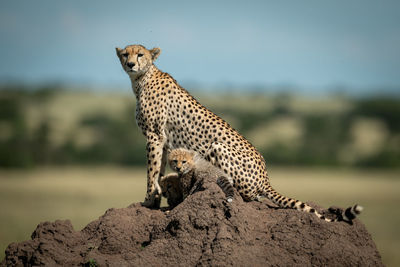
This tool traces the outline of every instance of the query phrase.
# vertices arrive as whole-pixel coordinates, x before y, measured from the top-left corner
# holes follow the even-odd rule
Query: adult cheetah
[[[158,180],[164,174],[166,162],[167,149],[184,148],[195,151],[222,170],[233,179],[233,184],[244,200],[249,201],[256,200],[261,196],[265,196],[281,207],[292,208],[316,214],[319,218],[331,221],[315,211],[312,207],[300,201],[280,195],[270,185],[265,162],[261,154],[242,136],[226,122],[198,102],[168,74],[161,71],[153,64],[162,51],[158,48],[148,49],[141,45],[128,45],[124,49],[115,48],[123,68],[130,78],[137,102],[136,109],[136,120],[139,127],[147,139],[147,174],[148,178],[146,198],[143,205],[157,209],[160,205],[161,191]],[[361,211],[361,207],[357,205],[348,209],[344,217],[350,221]]]

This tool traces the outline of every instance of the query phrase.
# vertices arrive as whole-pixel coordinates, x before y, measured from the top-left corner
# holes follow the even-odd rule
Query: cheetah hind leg
[[[204,158],[208,161],[213,165],[217,167],[219,167],[218,164],[218,160],[217,156],[221,151],[226,149],[226,146],[222,143],[216,142],[212,142],[208,150],[206,152],[204,156]]]

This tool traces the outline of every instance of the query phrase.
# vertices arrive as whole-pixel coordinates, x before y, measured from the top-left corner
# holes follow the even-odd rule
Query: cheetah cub
[[[225,194],[228,202],[233,202],[234,190],[232,183],[232,178],[226,175],[223,171],[204,159],[197,153],[193,151],[182,148],[172,150],[169,154],[168,161],[171,169],[177,172],[179,178],[183,199],[187,197],[197,181],[208,178],[216,181]],[[173,174],[170,174],[168,180],[172,180]],[[179,195],[179,193],[175,195]]]
[[[161,177],[159,184],[161,188],[162,196],[166,198],[168,204],[171,209],[175,207],[180,203],[183,201],[183,195],[182,188],[179,175],[176,173],[172,173],[165,176]]]

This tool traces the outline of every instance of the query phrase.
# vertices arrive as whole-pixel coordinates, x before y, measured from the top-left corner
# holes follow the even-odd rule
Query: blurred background
[[[326,208],[332,205],[346,206],[358,203],[366,207],[361,219],[371,233],[387,266],[400,266],[400,232],[400,215],[397,205],[400,199],[400,4],[396,1],[285,1],[203,1],[199,2],[177,1],[64,1],[0,1],[0,243],[0,260],[8,243],[29,239],[38,222],[59,219],[71,219],[76,231],[103,214],[106,209],[124,207],[144,199],[146,187],[145,154],[145,140],[135,124],[135,100],[128,77],[123,71],[115,54],[115,48],[137,43],[162,49],[162,53],[155,63],[160,69],[169,73],[204,105],[223,118],[254,144],[267,160],[272,184],[279,191],[290,196],[317,203]]]

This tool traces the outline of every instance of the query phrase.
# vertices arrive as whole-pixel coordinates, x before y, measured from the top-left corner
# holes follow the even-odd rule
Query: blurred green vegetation
[[[322,98],[297,96],[286,93],[271,95],[258,93],[244,94],[221,94],[214,96],[197,91],[193,94],[202,103],[227,121],[259,149],[269,164],[290,165],[354,166],[367,167],[391,168],[400,166],[400,98],[378,96],[374,97],[352,98],[339,95]],[[3,86],[0,90],[0,167],[27,168],[45,165],[96,164],[145,165],[145,140],[135,122],[135,99],[133,94],[68,90],[57,87],[31,88]]]

